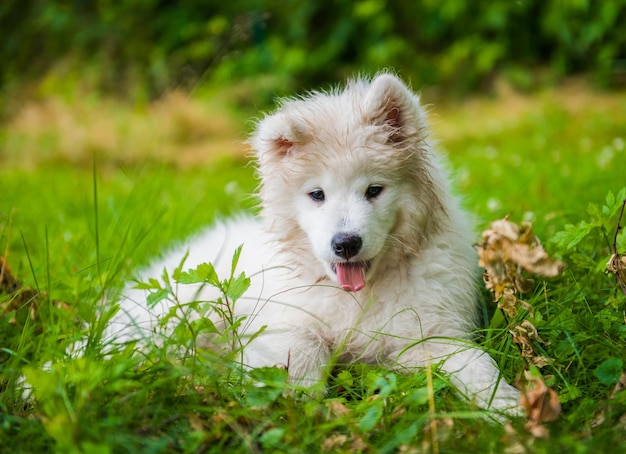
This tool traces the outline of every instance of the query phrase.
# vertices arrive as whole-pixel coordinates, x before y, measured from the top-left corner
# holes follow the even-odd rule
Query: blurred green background
[[[608,87],[624,83],[626,76],[626,0],[494,0],[459,1],[455,0],[365,0],[361,1],[333,0],[300,1],[292,0],[188,0],[181,2],[158,0],[3,0],[0,5],[0,82],[4,98],[21,88],[42,96],[59,90],[59,86],[72,86],[118,94],[135,100],[152,99],[174,88],[195,89],[206,84],[227,84],[254,79],[256,102],[268,101],[260,96],[290,93],[334,82],[357,72],[373,72],[390,66],[414,80],[416,88],[437,87],[456,93],[490,89],[496,75],[503,75],[515,87],[526,90],[579,72],[590,74],[597,85]]]

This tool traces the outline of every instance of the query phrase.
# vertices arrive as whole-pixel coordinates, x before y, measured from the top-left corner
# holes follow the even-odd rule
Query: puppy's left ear
[[[423,128],[424,114],[419,102],[418,96],[412,93],[400,79],[393,75],[385,73],[380,75],[373,79],[366,94],[363,109],[366,122],[379,126],[385,127],[389,132],[389,142],[393,144],[400,144],[419,133]]]

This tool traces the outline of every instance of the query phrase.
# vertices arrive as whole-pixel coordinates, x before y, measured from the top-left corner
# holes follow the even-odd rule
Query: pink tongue
[[[364,275],[364,268],[362,264],[346,263],[336,263],[336,269],[337,275],[340,286],[345,290],[353,292],[361,290],[365,286]]]

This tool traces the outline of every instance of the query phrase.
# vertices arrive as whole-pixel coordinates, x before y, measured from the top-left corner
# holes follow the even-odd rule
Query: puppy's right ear
[[[256,130],[249,141],[256,152],[258,158],[262,161],[269,160],[280,160],[293,154],[302,145],[309,141],[309,137],[305,132],[304,127],[282,112],[266,117],[258,123]]]

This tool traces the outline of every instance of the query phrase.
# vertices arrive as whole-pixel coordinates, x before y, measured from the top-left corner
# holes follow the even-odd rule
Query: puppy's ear
[[[257,126],[256,130],[249,142],[255,150],[259,159],[263,160],[268,159],[281,159],[293,153],[301,145],[305,144],[309,140],[309,136],[305,132],[305,128],[301,125],[297,124],[294,120],[282,112],[278,112],[261,120]]]
[[[372,80],[365,97],[364,106],[365,121],[378,126],[385,127],[389,132],[389,143],[400,144],[418,133],[422,129],[423,113],[419,103],[419,98],[408,89],[400,79],[393,75],[384,73],[378,76]]]

